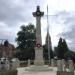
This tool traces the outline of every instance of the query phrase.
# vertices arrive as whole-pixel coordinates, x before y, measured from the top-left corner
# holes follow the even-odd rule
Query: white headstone
[[[66,71],[66,68],[65,61],[66,60],[62,59],[62,65],[63,71]]]
[[[69,66],[69,70],[70,72],[74,72],[74,68],[73,61],[72,60],[68,60]]]
[[[55,62],[54,59],[51,59],[51,66],[54,67],[55,66]]]
[[[30,65],[30,59],[28,59],[28,68]]]
[[[14,58],[10,61],[12,61],[12,69],[17,69],[20,65],[20,60],[19,62],[18,58]]]
[[[57,60],[57,71],[63,71],[62,65],[62,61],[61,60]]]
[[[7,69],[5,67],[6,58],[1,58],[1,70],[3,69]]]
[[[8,70],[10,69],[10,64],[9,60],[6,59],[5,64],[5,69]]]

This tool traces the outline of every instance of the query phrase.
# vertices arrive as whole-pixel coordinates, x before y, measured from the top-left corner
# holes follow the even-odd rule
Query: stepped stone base
[[[33,65],[33,66],[28,67],[27,66],[26,71],[52,71],[52,68],[48,67],[48,65],[41,66],[37,66]]]
[[[27,68],[29,67],[20,67],[22,68],[17,68],[17,72],[18,70],[17,75],[57,75],[57,71],[56,73],[57,69],[56,67],[51,68],[54,70],[50,71],[27,71]]]

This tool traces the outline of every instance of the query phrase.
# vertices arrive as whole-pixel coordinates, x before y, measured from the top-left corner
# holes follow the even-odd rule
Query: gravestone
[[[20,65],[20,60],[19,62],[18,58],[14,58],[10,61],[12,61],[12,69],[17,69]]]
[[[69,70],[70,72],[74,72],[74,68],[73,61],[72,60],[68,60],[69,66]]]
[[[10,63],[8,59],[6,59],[5,64],[5,69],[8,70],[10,69]]]
[[[62,65],[63,71],[66,71],[66,66],[65,61],[66,60],[62,59]]]
[[[6,69],[5,66],[6,58],[1,58],[1,63],[0,61],[1,66],[1,70],[5,70]]]
[[[62,61],[61,60],[57,60],[57,71],[63,71],[62,65]]]
[[[55,66],[55,62],[54,59],[51,59],[51,66],[54,67]]]
[[[28,59],[28,68],[30,65],[30,59]]]
[[[1,58],[0,63],[0,69],[3,70],[1,69],[8,70],[10,69],[10,64],[8,59],[6,58]]]

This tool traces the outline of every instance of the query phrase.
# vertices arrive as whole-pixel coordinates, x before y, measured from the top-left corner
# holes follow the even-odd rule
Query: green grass
[[[27,67],[27,61],[23,61],[20,63],[20,67]]]
[[[74,72],[70,72],[62,71],[57,71],[57,75],[74,75]]]
[[[5,71],[7,70],[1,70],[0,73],[0,75],[17,75],[17,70],[11,70]]]

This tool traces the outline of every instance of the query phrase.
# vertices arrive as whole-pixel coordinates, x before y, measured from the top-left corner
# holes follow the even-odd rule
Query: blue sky
[[[29,23],[33,23],[35,25],[36,23],[34,22],[36,22],[34,17],[32,15],[32,11],[33,13],[36,9],[36,6],[39,5],[42,12],[43,10],[44,12],[44,16],[43,16],[41,21],[42,37],[42,42],[44,45],[46,36],[47,28],[47,21],[46,17],[47,13],[47,6],[48,4],[49,14],[50,16],[49,17],[50,33],[53,47],[56,46],[57,46],[59,38],[61,37],[65,38],[70,49],[74,50],[75,52],[75,20],[74,22],[75,18],[75,0],[0,0],[0,39],[8,39],[10,43],[14,43],[12,44],[16,45],[15,38],[18,36],[16,35],[19,30],[20,30],[20,26],[24,24],[27,25]]]

